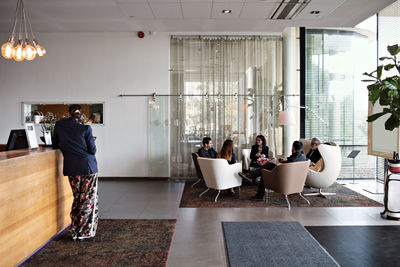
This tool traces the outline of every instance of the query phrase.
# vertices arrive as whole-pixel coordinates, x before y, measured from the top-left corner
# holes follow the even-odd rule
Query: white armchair
[[[306,155],[308,153],[311,147],[311,140],[303,139],[298,140],[303,144],[303,151]]]
[[[237,163],[229,165],[226,159],[216,159],[202,158],[198,158],[198,161],[207,189],[198,196],[200,197],[210,189],[218,190],[218,194],[215,198],[215,202],[216,202],[220,193],[220,190],[232,189],[239,186],[239,194],[240,192],[240,187],[242,183],[242,178],[237,173],[241,171],[242,165],[241,163]]]
[[[335,193],[330,193],[322,192],[322,189],[328,187],[334,183],[338,177],[341,169],[341,151],[339,146],[333,143],[330,143],[333,145],[321,144],[318,147],[321,157],[320,161],[323,160],[323,166],[321,170],[317,171],[310,169],[309,168],[305,184],[309,186],[314,188],[318,188],[318,192],[305,194],[303,195],[310,196],[314,196],[312,195],[320,196],[325,198],[329,195],[335,195]]]

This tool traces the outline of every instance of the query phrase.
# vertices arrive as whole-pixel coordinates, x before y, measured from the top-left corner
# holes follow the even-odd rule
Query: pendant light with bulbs
[[[17,0],[17,4],[15,16],[13,26],[12,32],[9,37],[7,41],[1,47],[1,53],[4,58],[9,59],[13,59],[18,62],[25,60],[31,61],[37,57],[35,56],[42,57],[46,54],[46,50],[41,46],[39,44],[33,33],[31,24],[29,18],[26,13],[23,0]],[[18,34],[18,40],[15,47],[14,45],[15,39]],[[29,26],[29,32],[27,26]]]

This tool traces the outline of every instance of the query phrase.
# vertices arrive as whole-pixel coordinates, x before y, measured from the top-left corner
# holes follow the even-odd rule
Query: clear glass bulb
[[[5,43],[4,43],[1,48],[1,53],[3,57],[7,59],[11,59],[12,57],[13,42],[9,41]]]
[[[35,49],[28,43],[27,42],[25,49],[26,54],[25,59],[29,61],[33,60],[34,58],[35,60],[36,54],[37,54],[36,49]]]
[[[22,47],[22,42],[18,41],[18,42],[17,46],[13,49],[13,59],[18,62],[23,61],[25,58],[26,52],[23,46]]]
[[[45,47],[43,47],[38,44],[35,46],[35,48],[37,52],[37,56],[42,57],[46,54],[46,50],[43,48]]]

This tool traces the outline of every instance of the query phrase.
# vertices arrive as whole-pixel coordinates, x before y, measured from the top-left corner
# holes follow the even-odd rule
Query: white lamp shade
[[[277,125],[295,125],[296,123],[294,116],[291,111],[285,110],[284,110],[279,112],[279,116],[278,118]]]

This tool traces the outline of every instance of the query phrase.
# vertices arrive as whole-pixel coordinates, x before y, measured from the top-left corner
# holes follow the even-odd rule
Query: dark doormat
[[[304,228],[300,223],[296,222],[222,222],[223,229],[227,251],[229,264],[231,267],[262,266],[276,266],[280,267],[287,266],[322,266],[326,267],[331,266],[338,266],[336,262]]]
[[[400,266],[400,226],[307,226],[306,228],[314,237],[335,259],[341,266],[358,266],[362,267],[377,266]]]
[[[166,266],[173,235],[176,223],[176,219],[166,220],[100,219],[98,225],[97,233],[93,240],[81,242],[71,240],[70,232],[67,229],[24,262],[21,266],[162,266]]]
[[[199,196],[207,187],[198,184],[194,187],[190,187],[194,182],[186,182],[180,204],[180,208],[228,208],[239,207],[243,208],[266,207],[280,207],[286,208],[287,204],[284,197],[280,193],[270,192],[268,195],[268,202],[262,201],[256,201],[251,198],[256,194],[257,186],[242,186],[239,199],[222,191],[217,202],[213,202],[218,191],[212,190],[204,194],[203,198],[199,198]],[[334,183],[333,185],[323,191],[336,193],[336,195],[325,198],[314,196],[305,197],[310,201],[310,205],[297,194],[289,195],[289,199],[292,207],[356,207],[379,206],[383,205],[337,183]],[[304,193],[309,193],[317,189],[304,189]]]

